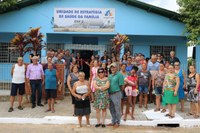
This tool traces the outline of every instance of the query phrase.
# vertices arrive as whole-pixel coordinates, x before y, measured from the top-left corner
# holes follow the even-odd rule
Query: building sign
[[[54,31],[57,32],[114,32],[115,28],[115,9],[113,8],[55,8],[54,11]]]

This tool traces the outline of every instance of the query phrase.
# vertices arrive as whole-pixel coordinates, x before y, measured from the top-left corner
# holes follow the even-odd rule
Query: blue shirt
[[[57,84],[56,73],[56,69],[51,69],[53,70],[46,69],[45,72],[45,89],[57,89]]]
[[[153,63],[150,61],[148,63],[147,70],[150,71],[158,71],[159,69],[159,65],[161,65],[157,62]]]
[[[131,65],[126,67],[126,71],[128,74],[129,76],[132,69],[133,65]]]

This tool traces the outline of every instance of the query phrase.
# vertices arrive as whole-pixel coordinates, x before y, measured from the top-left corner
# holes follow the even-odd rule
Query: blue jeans
[[[120,124],[121,116],[121,91],[111,94],[110,95],[110,111],[112,118],[112,124]]]
[[[36,96],[36,90],[38,90],[37,99],[37,104],[40,104],[41,104],[42,92],[42,80],[30,80],[31,92],[31,99],[32,105],[35,105],[36,103],[35,104]]]
[[[139,85],[139,93],[141,93],[148,94],[149,90],[148,91],[148,86]]]

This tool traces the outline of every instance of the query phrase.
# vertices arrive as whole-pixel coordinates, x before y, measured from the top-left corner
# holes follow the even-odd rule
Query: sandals
[[[154,109],[154,112],[160,111],[160,109],[156,109],[158,108]]]
[[[166,111],[166,109],[162,109],[161,113],[165,113]]]
[[[194,114],[190,112],[185,115],[189,116],[194,115]]]
[[[105,128],[107,126],[104,124],[102,124],[102,128]]]
[[[196,114],[195,116],[194,114],[194,118],[199,118],[200,116]]]
[[[48,109],[44,112],[50,112],[51,110],[52,109]]]
[[[96,124],[95,127],[97,128],[101,126],[101,124]]]
[[[166,114],[165,117],[170,117],[171,115],[170,114]]]
[[[169,116],[170,119],[172,119],[176,116]]]

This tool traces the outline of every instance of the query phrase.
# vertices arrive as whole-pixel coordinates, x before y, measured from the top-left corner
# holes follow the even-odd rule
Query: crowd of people
[[[82,127],[82,116],[86,116],[87,127],[91,125],[89,119],[91,111],[91,103],[96,111],[97,124],[94,127],[106,127],[105,122],[107,109],[109,109],[111,114],[112,122],[106,126],[112,126],[115,128],[119,127],[122,115],[125,122],[130,114],[132,120],[135,120],[134,111],[137,101],[139,108],[143,108],[148,109],[148,103],[155,103],[155,112],[161,111],[163,113],[167,112],[165,116],[171,119],[175,117],[177,105],[180,101],[180,107],[182,112],[185,112],[184,103],[186,99],[190,104],[190,111],[186,114],[195,118],[199,118],[200,106],[200,77],[197,73],[194,65],[188,66],[189,72],[187,75],[180,67],[181,63],[175,55],[174,51],[170,51],[170,58],[166,59],[161,53],[152,54],[151,58],[147,58],[141,53],[131,55],[130,51],[124,54],[121,60],[114,52],[109,58],[105,50],[103,57],[99,57],[99,55],[92,55],[90,61],[83,60],[79,53],[75,55],[68,50],[63,50],[59,49],[55,51],[51,49],[47,52],[47,56],[40,59],[37,55],[30,56],[32,63],[26,67],[23,63],[23,58],[19,57],[17,62],[13,67],[11,73],[12,77],[11,100],[11,105],[8,111],[12,113],[14,100],[18,90],[19,92],[19,104],[18,109],[23,110],[22,101],[22,96],[25,92],[25,78],[26,78],[31,88],[31,98],[32,108],[36,108],[36,95],[37,97],[37,106],[44,106],[41,102],[42,94],[42,85],[45,86],[46,97],[48,100],[48,109],[45,111],[55,113],[54,103],[57,96],[57,90],[58,76],[55,64],[64,64],[66,71],[66,86],[71,94],[74,113],[73,115],[78,117],[79,124],[78,127]],[[85,76],[86,74],[82,71],[86,64],[90,69],[89,74],[90,72],[89,80]]]

